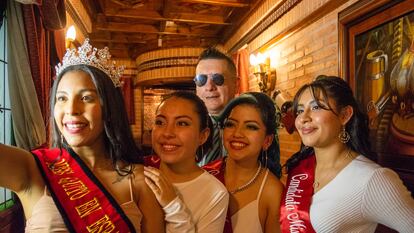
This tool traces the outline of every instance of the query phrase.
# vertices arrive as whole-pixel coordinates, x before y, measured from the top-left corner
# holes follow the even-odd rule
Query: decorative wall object
[[[348,80],[353,89],[358,100],[368,115],[372,148],[377,154],[376,160],[382,165],[392,168],[397,171],[410,189],[414,191],[414,0],[407,0],[403,1],[386,1],[374,2],[378,4],[383,4],[368,12],[364,12],[362,17],[356,17],[355,5],[352,9],[355,19],[348,22],[345,26],[343,41],[348,41],[348,47],[342,52],[349,57],[342,73],[349,76]],[[349,18],[353,15],[345,11],[344,15]],[[363,11],[367,10],[360,3],[359,8]],[[363,1],[366,3],[371,1]]]

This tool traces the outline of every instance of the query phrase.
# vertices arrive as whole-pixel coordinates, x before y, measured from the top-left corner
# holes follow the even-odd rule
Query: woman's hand
[[[145,182],[146,182],[149,187],[153,192],[156,198],[161,206],[164,207],[172,201],[177,197],[177,195],[173,186],[169,180],[164,176],[160,170],[152,167],[144,167]]]

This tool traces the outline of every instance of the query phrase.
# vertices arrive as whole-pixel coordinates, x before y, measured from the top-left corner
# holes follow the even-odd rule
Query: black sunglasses
[[[198,87],[202,87],[203,86],[207,83],[208,75],[206,74],[197,74],[193,80]],[[223,85],[224,81],[224,77],[223,75],[218,73],[213,73],[215,74],[211,74],[212,81],[216,84],[215,85],[219,86]]]

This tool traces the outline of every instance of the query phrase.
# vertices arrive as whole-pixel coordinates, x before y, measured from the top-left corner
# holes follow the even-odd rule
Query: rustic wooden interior
[[[101,46],[109,46],[115,57],[135,59],[139,55],[145,52],[161,48],[184,47],[205,47],[220,44],[227,40],[256,7],[261,2],[257,0],[235,1],[207,0],[130,0],[126,1],[114,0],[81,0],[92,23],[92,31],[82,28],[89,37],[94,45]]]
[[[161,95],[174,90],[194,90],[193,78],[197,56],[202,49],[211,46],[216,46],[234,56],[241,50],[245,50],[249,54],[265,53],[274,64],[271,64],[276,80],[276,88],[286,92],[293,96],[301,85],[309,82],[319,74],[340,76],[355,86],[355,77],[350,75],[349,30],[352,26],[377,13],[393,7],[407,8],[404,12],[414,12],[414,0],[124,0],[66,0],[67,27],[74,25],[77,32],[76,40],[71,42],[73,47],[82,43],[85,38],[89,38],[95,47],[107,46],[118,64],[126,66],[125,78],[131,83],[130,96],[131,126],[136,142],[149,148],[149,137],[152,115]],[[395,169],[412,192],[414,191],[414,154],[406,155],[395,155],[379,151],[377,161],[382,165]],[[283,127],[279,132],[282,163],[300,148],[300,138],[297,132],[289,134]],[[249,65],[248,91],[260,91],[259,78],[254,73],[254,67]],[[380,226],[377,232],[393,232]]]

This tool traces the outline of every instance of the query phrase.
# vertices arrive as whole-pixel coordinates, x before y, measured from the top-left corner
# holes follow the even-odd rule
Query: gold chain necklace
[[[327,178],[329,173],[326,173],[325,176],[321,177],[318,182],[316,179],[316,175],[314,181],[312,186],[313,186],[314,189],[318,189],[320,186],[320,181],[325,179],[326,178]],[[348,157],[349,157],[351,153],[351,149],[349,147],[347,154],[342,158],[341,163]]]
[[[227,191],[231,194],[234,194],[245,190],[251,186],[253,184],[254,184],[257,179],[261,173],[262,169],[261,164],[259,161],[259,165],[257,170],[254,176],[245,184],[233,190],[229,190]]]

